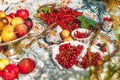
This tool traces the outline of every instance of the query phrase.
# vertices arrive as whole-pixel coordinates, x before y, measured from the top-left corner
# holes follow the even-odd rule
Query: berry
[[[82,15],[84,13],[80,12],[76,11],[78,10],[73,10],[72,8],[64,7],[66,8],[61,8],[57,9],[57,10],[53,8],[53,11],[46,14],[41,14],[40,16],[43,21],[47,23],[47,25],[50,25],[55,22],[63,28],[61,29],[69,30],[70,32],[75,29],[78,28],[79,28],[79,21],[77,21],[77,17]]]
[[[63,44],[59,46],[59,54],[57,54],[56,58],[55,58],[61,66],[67,69],[71,68],[73,65],[77,65],[78,63],[78,57],[81,53],[84,47],[82,45],[74,46],[69,43],[65,43],[67,44]]]
[[[82,33],[77,30],[75,34],[73,35],[77,38],[85,38],[89,36],[85,33]]]
[[[84,69],[85,69],[91,65],[91,66],[95,66],[96,67],[100,65],[99,62],[102,62],[102,59],[99,53],[97,52],[91,52],[91,63],[90,65],[89,60],[88,51],[84,57],[83,56],[81,63],[80,61],[80,66],[81,64]]]

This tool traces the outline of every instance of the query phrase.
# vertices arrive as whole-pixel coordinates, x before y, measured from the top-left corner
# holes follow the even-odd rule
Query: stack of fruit
[[[35,66],[35,61],[30,58],[24,58],[19,62],[17,63],[19,64],[15,64],[11,63],[9,59],[5,58],[1,58],[0,61],[0,76],[5,80],[13,80],[17,78],[20,74],[20,73],[23,74],[28,74],[32,72],[34,70]]]
[[[11,41],[21,37],[27,34],[31,29],[33,25],[33,23],[31,19],[29,18],[29,14],[28,10],[24,9],[19,9],[21,10],[17,10],[16,13],[14,13],[12,12],[7,15],[4,11],[0,11],[0,43],[3,43]]]

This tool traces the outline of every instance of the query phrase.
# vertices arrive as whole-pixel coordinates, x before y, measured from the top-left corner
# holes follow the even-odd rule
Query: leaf
[[[79,16],[78,15],[77,20],[81,21],[85,21],[85,16]]]
[[[95,23],[94,20],[90,19],[89,19],[83,15],[84,16],[80,16],[76,19],[81,22],[81,28],[87,28],[87,29],[91,27],[89,26],[91,26],[95,27]]]
[[[86,17],[84,16],[80,16],[76,19],[81,22],[81,28],[88,28],[88,25],[86,23]]]
[[[92,19],[88,19],[87,22],[88,26],[92,26],[95,27],[95,21]]]
[[[44,13],[48,13],[49,11],[49,7],[46,6],[42,8],[42,12]]]
[[[86,21],[82,21],[84,22],[81,22],[81,28],[87,28],[88,30],[89,27]]]

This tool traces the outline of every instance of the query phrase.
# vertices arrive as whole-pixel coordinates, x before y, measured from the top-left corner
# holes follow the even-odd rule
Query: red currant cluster
[[[63,28],[61,29],[66,29],[70,31],[70,32],[75,29],[78,28],[79,28],[79,21],[77,21],[77,17],[82,15],[84,13],[80,12],[76,11],[78,10],[73,10],[72,8],[64,7],[66,8],[62,8],[55,10],[51,10],[53,11],[46,14],[41,14],[40,17],[49,25],[50,25],[55,22]]]
[[[84,45],[80,45],[74,46],[69,43],[65,43],[67,44],[63,44],[59,46],[59,54],[57,54],[55,59],[56,59],[61,66],[67,69],[71,68],[73,65],[77,65],[78,63],[78,57],[81,53],[84,47],[82,46]]]
[[[89,36],[85,33],[83,33],[77,30],[75,34],[74,32],[74,36],[77,38],[85,38]]]
[[[95,66],[95,67],[100,65],[100,62],[102,62],[102,59],[99,53],[98,52],[92,53],[94,52],[89,53],[91,54],[91,66]],[[81,64],[84,69],[85,69],[90,66],[89,58],[88,53],[88,51],[84,57],[83,56],[81,63],[80,61],[80,66]]]

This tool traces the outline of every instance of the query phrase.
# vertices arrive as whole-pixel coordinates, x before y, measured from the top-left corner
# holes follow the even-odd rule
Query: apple
[[[0,34],[0,43],[2,43],[2,39]]]
[[[73,38],[70,36],[67,37],[63,39],[64,42],[69,41],[73,41]]]
[[[27,74],[33,71],[35,67],[35,62],[30,58],[23,58],[18,64],[18,66],[20,73],[25,74]]]
[[[8,64],[9,66],[10,60],[6,58],[5,58],[1,58],[0,61],[0,71],[2,71]]]
[[[15,26],[14,31],[16,33],[17,37],[21,37],[28,33],[28,29],[26,25],[24,24],[17,24],[19,25]]]
[[[2,46],[0,46],[0,53],[3,52],[4,52],[4,47]]]
[[[2,31],[1,34],[1,38],[3,42],[8,42],[16,39],[17,37],[15,33],[14,32],[14,27],[11,25],[7,25],[5,26],[4,26]]]
[[[1,73],[2,73],[0,70],[0,75],[1,77]]]
[[[0,19],[0,32],[1,32],[4,26],[4,24]]]
[[[10,65],[7,65],[1,73],[2,78],[5,80],[13,80],[18,77],[19,73],[19,67],[18,69],[17,65],[13,64],[8,64]]]
[[[28,28],[29,31],[31,29],[33,25],[33,21],[29,18],[27,20],[26,18],[24,23]]]
[[[2,41],[4,42],[8,42],[16,39],[17,38],[16,34],[12,31],[8,30],[3,30],[1,34]]]
[[[5,17],[4,17],[0,18],[0,19],[5,25],[9,24],[9,22],[7,18]]]
[[[11,23],[14,27],[19,24],[24,23],[24,20],[20,17],[16,17],[12,19]]]
[[[4,26],[2,31],[8,30],[9,31],[14,31],[14,27],[11,25],[6,25]]]
[[[70,36],[70,31],[68,30],[62,30],[60,34],[62,38],[63,39]]]
[[[28,10],[24,9],[19,9],[18,11],[17,9],[16,16],[18,17],[22,17],[20,18],[27,19],[29,17],[29,13]]]
[[[7,16],[5,15],[7,14],[3,11],[0,11],[0,18]]]
[[[12,19],[10,16],[6,16],[7,19],[9,24],[11,23]]]
[[[15,13],[10,13],[8,16],[12,18],[15,18]]]

